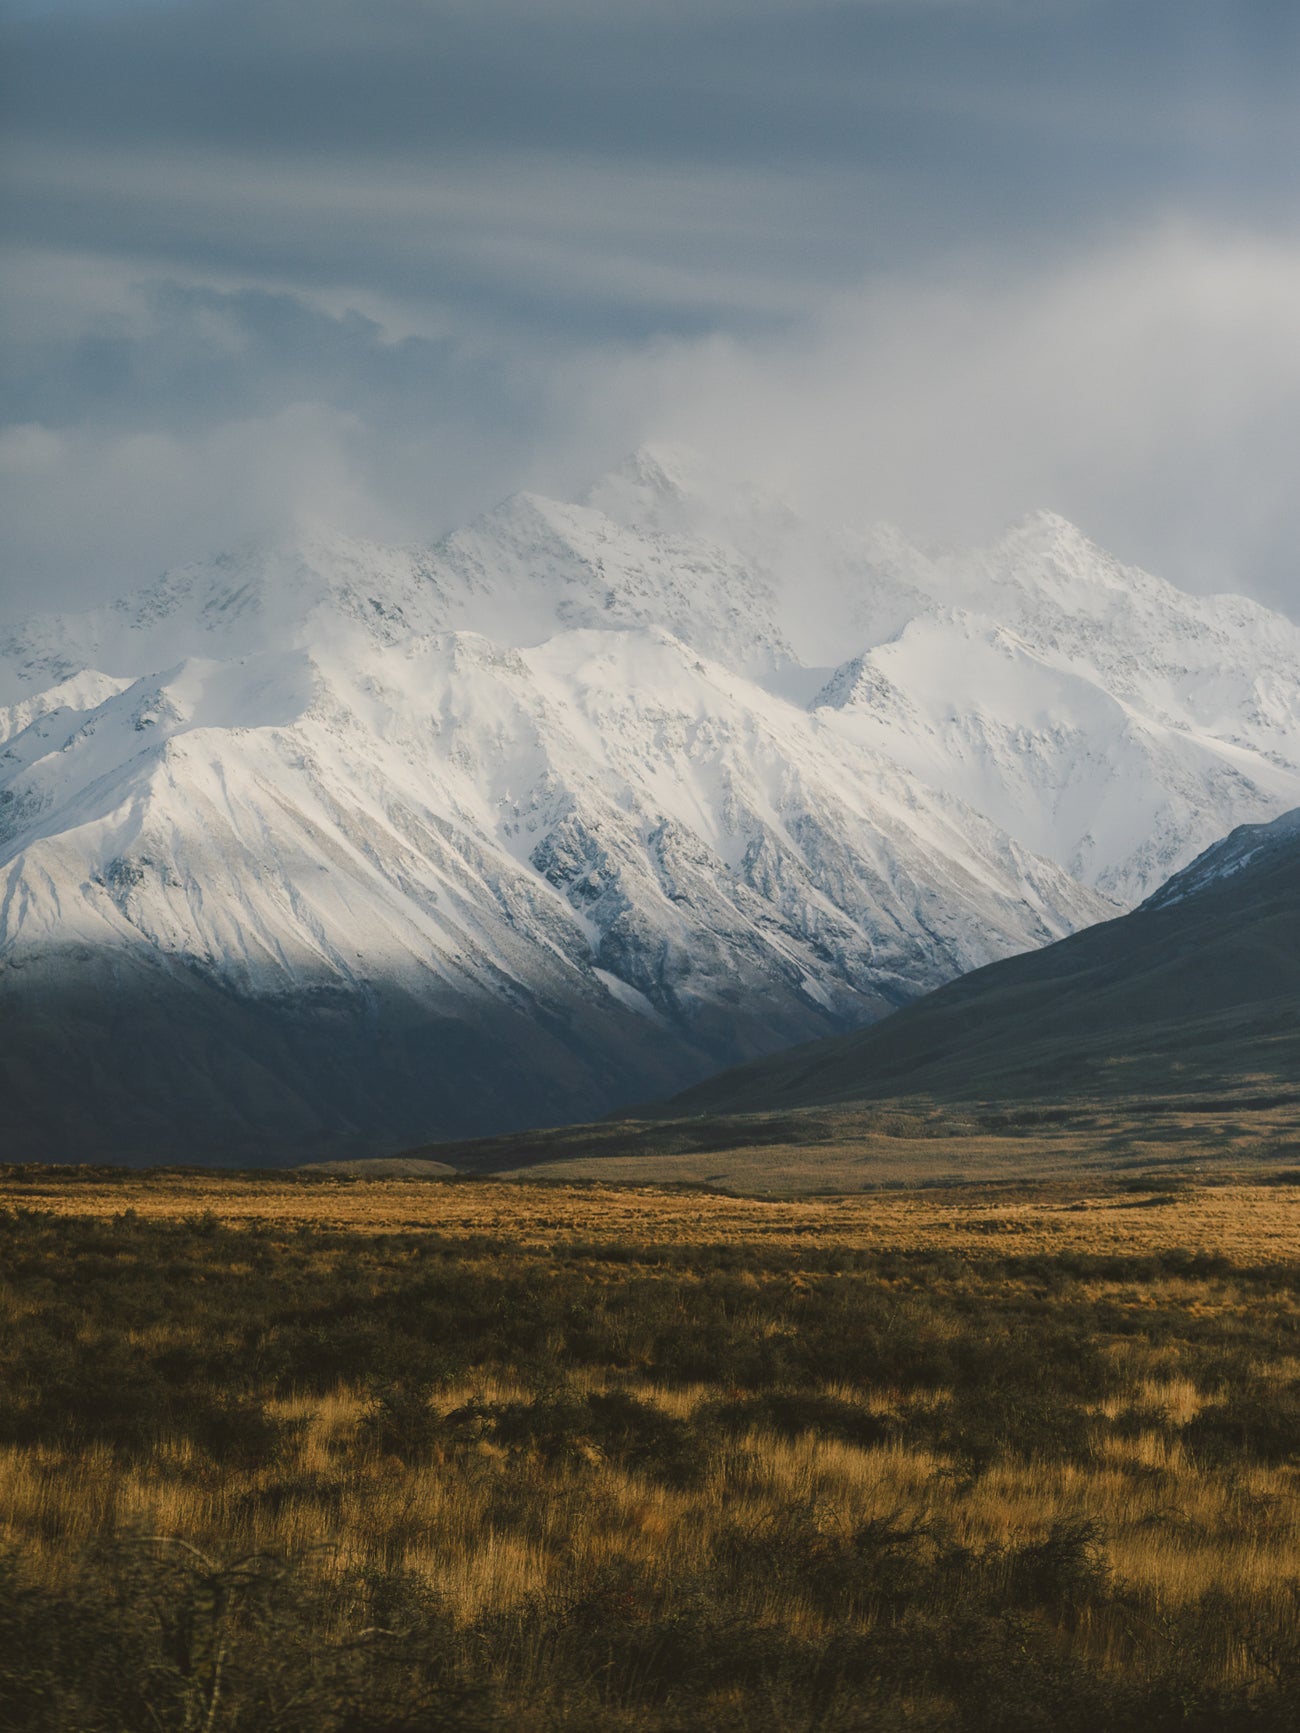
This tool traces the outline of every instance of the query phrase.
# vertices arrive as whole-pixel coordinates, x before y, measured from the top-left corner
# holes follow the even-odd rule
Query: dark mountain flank
[[[1268,825],[1240,827],[1178,874],[1137,910],[1039,950],[984,967],[928,995],[863,1032],[808,1044],[719,1075],[662,1104],[663,1116],[736,1114],[910,1097],[957,1102],[983,1099],[1100,1101],[1158,1096],[1228,1097],[1244,1106],[1300,1090],[1300,815],[1299,809]]]

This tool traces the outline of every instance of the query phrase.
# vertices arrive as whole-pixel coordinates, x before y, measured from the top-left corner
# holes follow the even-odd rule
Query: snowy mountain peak
[[[768,671],[794,659],[776,615],[777,593],[769,576],[753,567],[736,549],[712,539],[631,528],[592,505],[567,504],[519,493],[466,529],[452,534],[431,552],[431,571],[449,600],[448,620],[523,644],[541,641],[557,629],[661,627],[699,649],[749,671]]]
[[[403,550],[318,534],[301,541],[247,544],[237,551],[175,569],[110,604],[78,616],[37,616],[0,638],[0,703],[92,668],[115,677],[164,668],[190,655],[224,658],[251,655],[268,646],[304,646],[349,631],[389,644],[442,624],[437,590],[421,560]]]
[[[720,479],[700,454],[685,446],[657,443],[644,445],[591,485],[582,501],[626,526],[654,530],[670,524],[680,528],[691,506],[718,505]]]
[[[1060,552],[1067,550],[1084,557],[1100,555],[1101,551],[1078,525],[1052,508],[1040,507],[1026,512],[998,538],[998,545],[1035,548],[1045,552]]]
[[[698,538],[728,545],[756,569],[764,569],[790,538],[801,541],[807,528],[785,499],[727,475],[721,466],[683,445],[655,444],[645,446],[591,486],[583,501],[613,521],[640,534]]]
[[[301,1061],[311,1094],[321,1016],[384,1030],[459,1102],[433,1112],[419,1067],[385,1071],[405,1138],[501,1123],[502,1042],[519,1058],[517,1122],[591,1114],[775,1046],[858,1024],[979,963],[1036,945],[1137,901],[1229,829],[1300,806],[1300,631],[1278,615],[1228,598],[1196,598],[1112,560],[1062,519],[1040,512],[976,554],[929,556],[889,529],[857,533],[805,521],[783,504],[718,484],[690,454],[651,447],[598,483],[581,504],[521,493],[428,549],[391,548],[314,531],[186,567],[89,614],[31,621],[0,642],[0,995],[42,980],[57,998],[95,958],[147,998],[200,994],[207,1035],[273,1005],[285,1074]],[[486,1106],[464,1107],[468,1076]]]

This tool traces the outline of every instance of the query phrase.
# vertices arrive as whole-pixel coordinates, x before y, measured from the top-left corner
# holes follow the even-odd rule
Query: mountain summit
[[[970,969],[1055,939],[1138,901],[1233,825],[1263,821],[1300,802],[1300,629],[1240,597],[1196,598],[1108,558],[1063,520],[1040,514],[977,554],[929,557],[889,529],[854,535],[805,522],[778,501],[719,487],[684,453],[643,452],[572,505],[521,494],[430,549],[394,549],[323,535],[188,566],[92,614],[32,620],[0,642],[0,1004],[6,1152],[60,1158],[259,1160],[380,1151],[418,1140],[584,1118],[788,1044],[859,1026]]]

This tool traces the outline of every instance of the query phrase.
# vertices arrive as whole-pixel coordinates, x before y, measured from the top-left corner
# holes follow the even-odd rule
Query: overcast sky
[[[922,538],[974,539],[1040,504],[1063,511],[1116,551],[1193,588],[1241,588],[1300,613],[1300,6],[1280,0],[8,0],[2,35],[4,349],[0,393],[0,613],[113,592],[170,564],[306,518],[403,540],[431,536],[522,485],[570,493],[645,438],[684,440],[825,512],[895,519]]]

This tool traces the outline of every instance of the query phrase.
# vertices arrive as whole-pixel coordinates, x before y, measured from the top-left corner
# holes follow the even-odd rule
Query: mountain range
[[[378,1153],[415,1142],[588,1118],[793,1044],[865,1026],[956,977],[1113,917],[1145,898],[1227,831],[1300,805],[1300,627],[1242,597],[1197,597],[1109,557],[1061,518],[1040,512],[975,553],[926,553],[892,530],[830,530],[773,499],[725,485],[689,453],[645,450],[570,505],[523,494],[429,549],[395,549],[316,533],[181,568],[97,611],[29,620],[0,637],[0,1130],[13,1158],[246,1161]]]
[[[944,1102],[1011,1101],[1171,1103],[1203,1108],[1208,1097],[1240,1111],[1300,1102],[1300,809],[1265,825],[1240,827],[1172,878],[1135,912],[965,976],[858,1034],[813,1043],[710,1080],[664,1105],[664,1116],[732,1114],[898,1098]]]

